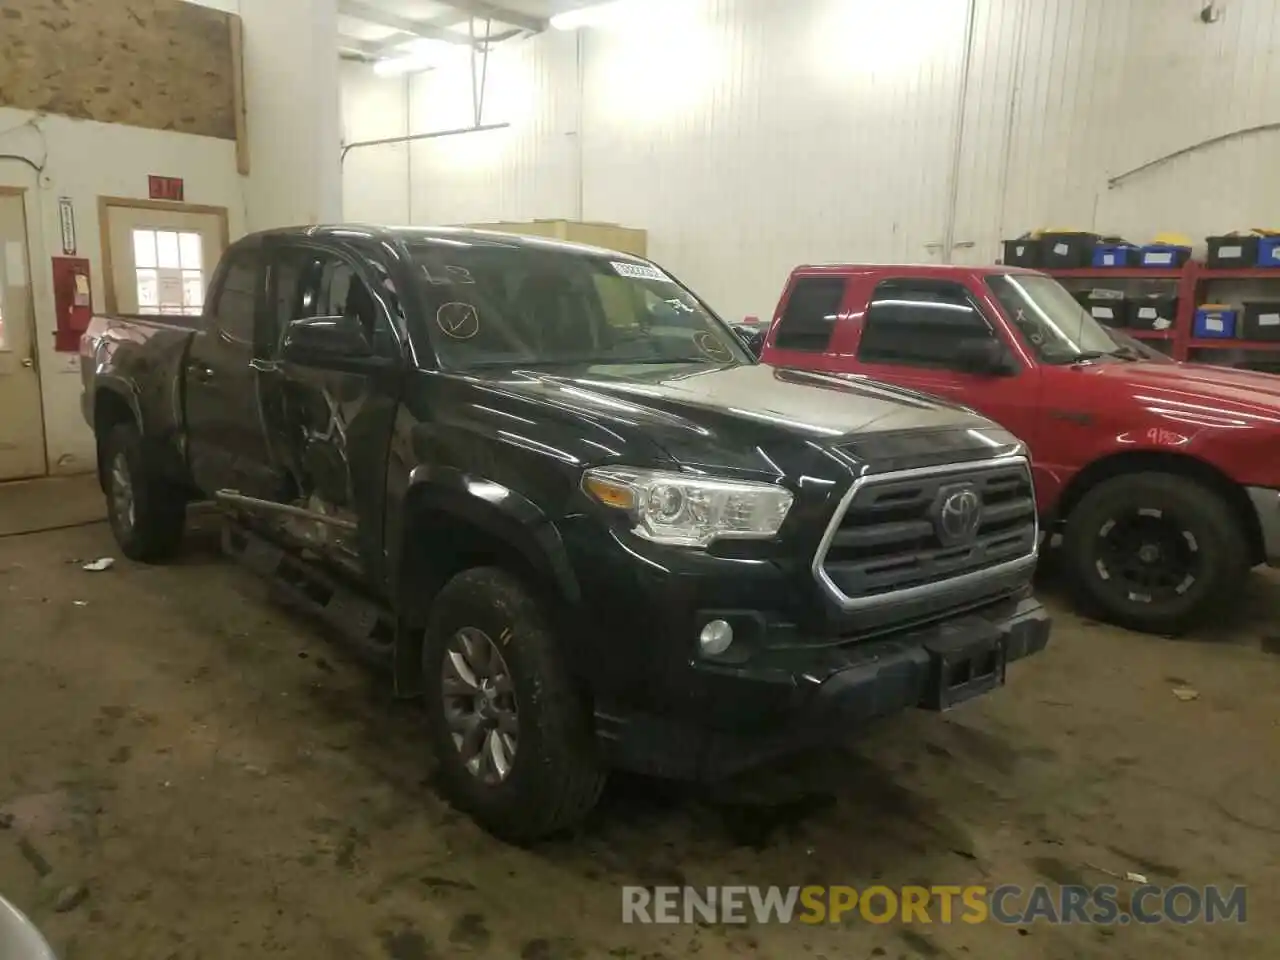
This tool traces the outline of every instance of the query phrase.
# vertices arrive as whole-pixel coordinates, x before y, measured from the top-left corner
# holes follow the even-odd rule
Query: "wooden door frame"
[[[226,207],[175,202],[106,196],[98,196],[98,206],[105,307],[108,314],[117,313],[118,305],[110,240],[109,212],[112,207],[161,211],[183,214],[212,215],[219,219],[223,251],[230,245],[230,237],[228,211]]]
[[[28,188],[0,185],[0,197],[15,197],[20,200],[22,209],[22,241],[25,254],[27,278],[29,348],[31,352],[32,367],[36,378],[37,398],[41,428],[41,454],[43,462],[43,471],[36,476],[48,476],[50,472],[50,455],[48,443],[48,425],[44,403],[43,382],[40,358],[40,332],[37,317],[36,301],[33,282],[35,270],[33,259],[30,225],[26,205]]]

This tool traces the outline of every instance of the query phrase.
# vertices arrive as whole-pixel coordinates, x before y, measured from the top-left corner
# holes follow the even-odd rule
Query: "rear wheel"
[[[172,557],[180,548],[185,526],[186,497],[177,487],[170,483],[149,463],[137,428],[130,423],[113,426],[102,446],[104,491],[107,501],[109,523],[122,552],[131,559],[144,562],[158,562]]]
[[[576,824],[594,807],[605,780],[591,730],[589,708],[574,686],[544,612],[533,596],[515,576],[497,568],[476,568],[455,576],[434,600],[424,641],[423,670],[432,741],[440,767],[440,782],[447,799],[494,834],[511,842],[528,842]]]
[[[1177,633],[1189,628],[1232,600],[1249,566],[1246,537],[1235,514],[1221,496],[1190,478],[1164,473],[1137,473],[1115,477],[1089,490],[1067,518],[1063,547],[1070,573],[1081,599],[1105,619],[1146,633]]]

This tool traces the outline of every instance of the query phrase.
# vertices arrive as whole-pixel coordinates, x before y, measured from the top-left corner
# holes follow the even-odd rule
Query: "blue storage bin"
[[[1102,268],[1131,266],[1138,261],[1138,248],[1131,244],[1100,244],[1094,247],[1092,266]]]
[[[1237,310],[1233,309],[1206,308],[1202,307],[1195,312],[1193,326],[1193,336],[1197,338],[1231,339],[1236,337]]]
[[[1140,247],[1139,256],[1139,265],[1144,267],[1163,268],[1174,268],[1182,266],[1190,257],[1191,247],[1185,246],[1162,244],[1151,244]]]
[[[1257,265],[1263,267],[1280,267],[1280,237],[1260,237],[1258,243]]]

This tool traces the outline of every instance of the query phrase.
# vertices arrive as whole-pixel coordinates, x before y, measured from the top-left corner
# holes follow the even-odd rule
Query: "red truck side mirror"
[[[1000,341],[993,338],[972,338],[961,341],[957,350],[957,361],[960,369],[977,375],[996,376],[1010,376],[1017,372],[1016,368],[1004,345]]]

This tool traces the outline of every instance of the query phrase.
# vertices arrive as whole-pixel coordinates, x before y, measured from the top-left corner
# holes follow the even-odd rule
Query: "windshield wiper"
[[[1072,364],[1097,360],[1106,357],[1110,357],[1130,361],[1136,361],[1142,359],[1141,355],[1132,348],[1125,346],[1119,346],[1109,351],[1084,351],[1072,356],[1068,362]]]

